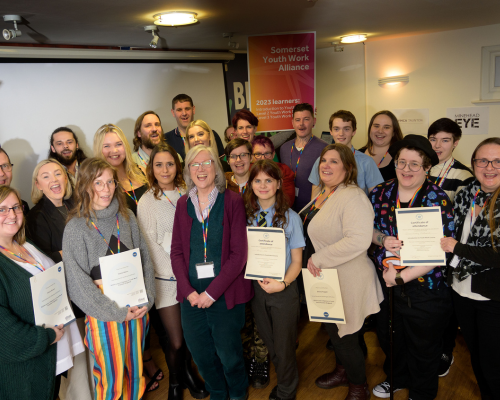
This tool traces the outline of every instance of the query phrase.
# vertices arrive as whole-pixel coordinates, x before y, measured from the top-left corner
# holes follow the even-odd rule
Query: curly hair
[[[272,220],[272,226],[284,229],[287,225],[286,212],[290,209],[287,197],[283,191],[283,179],[281,170],[275,162],[271,160],[260,160],[253,164],[250,170],[250,174],[248,182],[248,186],[249,190],[246,190],[243,196],[245,207],[248,225],[252,225],[257,213],[260,208],[257,195],[254,192],[252,188],[252,183],[259,173],[261,172],[278,181],[278,187],[276,192],[275,213]]]
[[[164,142],[155,146],[150,155],[150,159],[146,169],[146,177],[148,181],[149,189],[153,190],[153,194],[156,199],[160,200],[162,191],[154,174],[154,168],[153,166],[155,157],[157,154],[166,152],[170,154],[173,158],[175,163],[176,169],[176,175],[173,182],[174,186],[185,189],[186,185],[183,178],[183,171],[182,166],[177,153],[174,148]]]

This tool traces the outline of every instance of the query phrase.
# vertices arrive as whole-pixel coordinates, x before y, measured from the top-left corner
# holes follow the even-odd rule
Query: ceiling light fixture
[[[155,25],[168,26],[176,26],[193,24],[197,22],[197,13],[184,11],[172,11],[170,12],[166,12],[153,15]]]
[[[354,35],[349,35],[343,36],[340,38],[340,42],[346,44],[362,42],[368,39],[366,34],[356,34]]]
[[[378,85],[382,87],[387,86],[404,85],[408,83],[409,81],[409,76],[407,75],[399,75],[401,76],[396,76],[381,78],[378,81]]]
[[[150,46],[153,48],[157,48],[157,44],[159,39],[159,36],[155,33],[158,32],[158,27],[154,25],[147,25],[149,26],[144,26],[144,30],[148,32],[151,31],[153,38],[151,42],[150,41]]]
[[[3,32],[3,36],[5,40],[9,40],[13,38],[18,37],[22,35],[21,31],[17,29],[17,24],[18,22],[22,22],[22,18],[18,15],[4,15],[3,18],[5,22],[13,22],[14,24],[14,29],[4,29]]]

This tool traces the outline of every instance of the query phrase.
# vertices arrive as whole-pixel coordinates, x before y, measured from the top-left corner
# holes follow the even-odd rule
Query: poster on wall
[[[408,134],[417,134],[427,136],[428,129],[429,125],[429,109],[394,109],[393,112],[397,118],[404,136]]]
[[[462,107],[458,108],[447,108],[447,117],[455,121],[460,127],[463,135],[473,135],[488,134],[489,126],[489,107]]]
[[[247,54],[242,54],[238,53],[233,60],[225,64],[225,73],[224,75],[226,83],[226,94],[228,103],[229,119],[229,125],[231,121],[235,113],[243,109],[249,109],[248,104],[248,69]]]
[[[307,102],[315,107],[315,79],[316,33],[311,31],[306,33],[248,36],[248,52],[249,102],[250,110],[259,118],[258,132],[292,130],[292,110],[296,104]]]

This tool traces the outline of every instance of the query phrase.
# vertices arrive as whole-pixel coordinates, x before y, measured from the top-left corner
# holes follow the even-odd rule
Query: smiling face
[[[323,183],[329,188],[335,187],[344,181],[346,175],[346,171],[342,162],[341,158],[339,154],[336,150],[328,150],[321,159],[319,166],[320,178]]]
[[[312,130],[315,124],[316,120],[313,116],[310,111],[298,111],[293,115],[292,124],[295,131],[298,137],[302,139],[309,138],[312,134]]]
[[[189,147],[192,148],[196,146],[201,144],[210,147],[210,133],[199,126],[193,126],[186,132],[186,136],[189,142]]]
[[[259,160],[268,159],[273,159],[276,152],[272,152],[270,146],[264,146],[260,144],[255,144],[253,147],[253,155],[252,162],[255,162]]]
[[[254,193],[259,200],[260,203],[271,204],[276,201],[276,193],[279,187],[280,183],[262,171],[256,175],[251,184],[252,189]]]
[[[160,121],[155,114],[148,114],[143,118],[140,129],[137,133],[137,135],[141,140],[142,146],[149,149],[153,149],[155,145],[159,144],[163,139],[163,133]]]
[[[3,185],[10,186],[10,185],[12,178],[12,169],[8,172],[6,171],[2,168],[0,168],[0,185]],[[1,152],[0,153],[0,166],[6,165],[10,164],[10,163],[9,159],[5,153]]]
[[[404,188],[410,190],[416,190],[422,185],[426,178],[426,172],[431,168],[424,169],[423,166],[416,172],[410,170],[408,163],[414,163],[423,165],[423,158],[417,151],[413,150],[406,149],[402,149],[399,155],[398,161],[405,161],[407,164],[404,169],[400,169],[396,168],[396,173],[399,185]]]
[[[458,140],[454,142],[453,134],[442,131],[428,137],[430,142],[434,151],[435,151],[438,156],[440,164],[446,161],[451,158],[453,151],[459,142]]]
[[[0,237],[6,238],[10,241],[19,230],[21,228],[23,221],[23,215],[22,211],[20,213],[16,213],[11,208],[5,216],[0,216]],[[0,208],[10,208],[18,206],[22,210],[22,205],[20,201],[17,197],[15,193],[10,193],[0,205]]]
[[[64,164],[62,165],[69,165],[73,163],[76,159],[76,150],[78,149],[78,145],[75,140],[71,132],[61,131],[53,135],[53,144],[50,149],[58,155],[58,160]]]
[[[243,176],[249,172],[251,156],[246,146],[240,146],[233,150],[230,155],[228,161],[231,168],[234,174],[239,176]]]
[[[193,182],[198,189],[199,190],[205,190],[211,191],[215,186],[215,176],[216,174],[214,162],[211,158],[210,154],[206,151],[200,151],[197,155],[189,165],[190,176]],[[211,164],[209,166],[203,165],[201,163],[206,162],[212,160]],[[197,169],[193,164],[200,164],[201,164]]]
[[[42,191],[45,196],[54,204],[57,206],[62,206],[62,201],[66,193],[67,175],[57,163],[49,163],[42,166],[39,170],[35,183],[37,188]]]
[[[95,210],[102,210],[108,207],[113,199],[115,189],[115,185],[106,184],[114,180],[112,171],[110,169],[106,169],[99,177],[94,180],[93,185],[94,193],[88,192],[93,198],[91,207]],[[103,187],[101,191],[95,189],[99,186]]]
[[[248,121],[243,119],[239,119],[237,122],[236,129],[235,133],[237,137],[252,142],[255,136],[255,134],[257,127],[251,124]]]
[[[189,100],[184,102],[179,102],[175,103],[175,109],[171,110],[172,114],[176,120],[178,126],[184,130],[186,129],[189,124],[193,119],[195,111],[195,107],[190,104]]]
[[[156,179],[161,189],[165,191],[174,189],[174,180],[176,176],[177,172],[176,165],[175,161],[172,155],[168,152],[160,152],[155,155],[153,162],[153,172]]]
[[[482,190],[488,193],[494,192],[500,185],[500,169],[493,168],[492,163],[488,163],[488,167],[481,168],[474,165],[474,173],[481,185]],[[484,159],[489,161],[500,160],[500,146],[496,144],[488,144],[480,147],[476,153],[475,159]]]
[[[388,115],[380,114],[374,120],[370,130],[370,137],[375,147],[385,147],[390,146],[391,141],[394,134],[393,124],[391,119]]]
[[[357,131],[353,131],[352,125],[352,121],[345,122],[342,118],[335,118],[332,123],[331,134],[333,138],[335,143],[340,143],[345,145],[351,148],[351,141]]]
[[[102,152],[105,160],[109,162],[112,166],[117,167],[122,164],[125,159],[125,149],[124,144],[117,134],[113,132],[108,132],[110,133],[106,133],[103,143]]]

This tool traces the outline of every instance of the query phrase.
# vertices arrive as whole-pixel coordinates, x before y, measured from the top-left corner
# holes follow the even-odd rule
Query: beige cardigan
[[[314,265],[319,268],[337,268],[346,321],[346,324],[338,324],[340,337],[357,332],[361,329],[366,316],[377,313],[380,309],[379,305],[383,299],[383,293],[377,277],[375,267],[366,254],[372,240],[374,214],[371,203],[363,190],[354,185],[340,185],[335,192],[326,202],[311,221],[308,228],[308,233],[316,252],[312,257]]]

